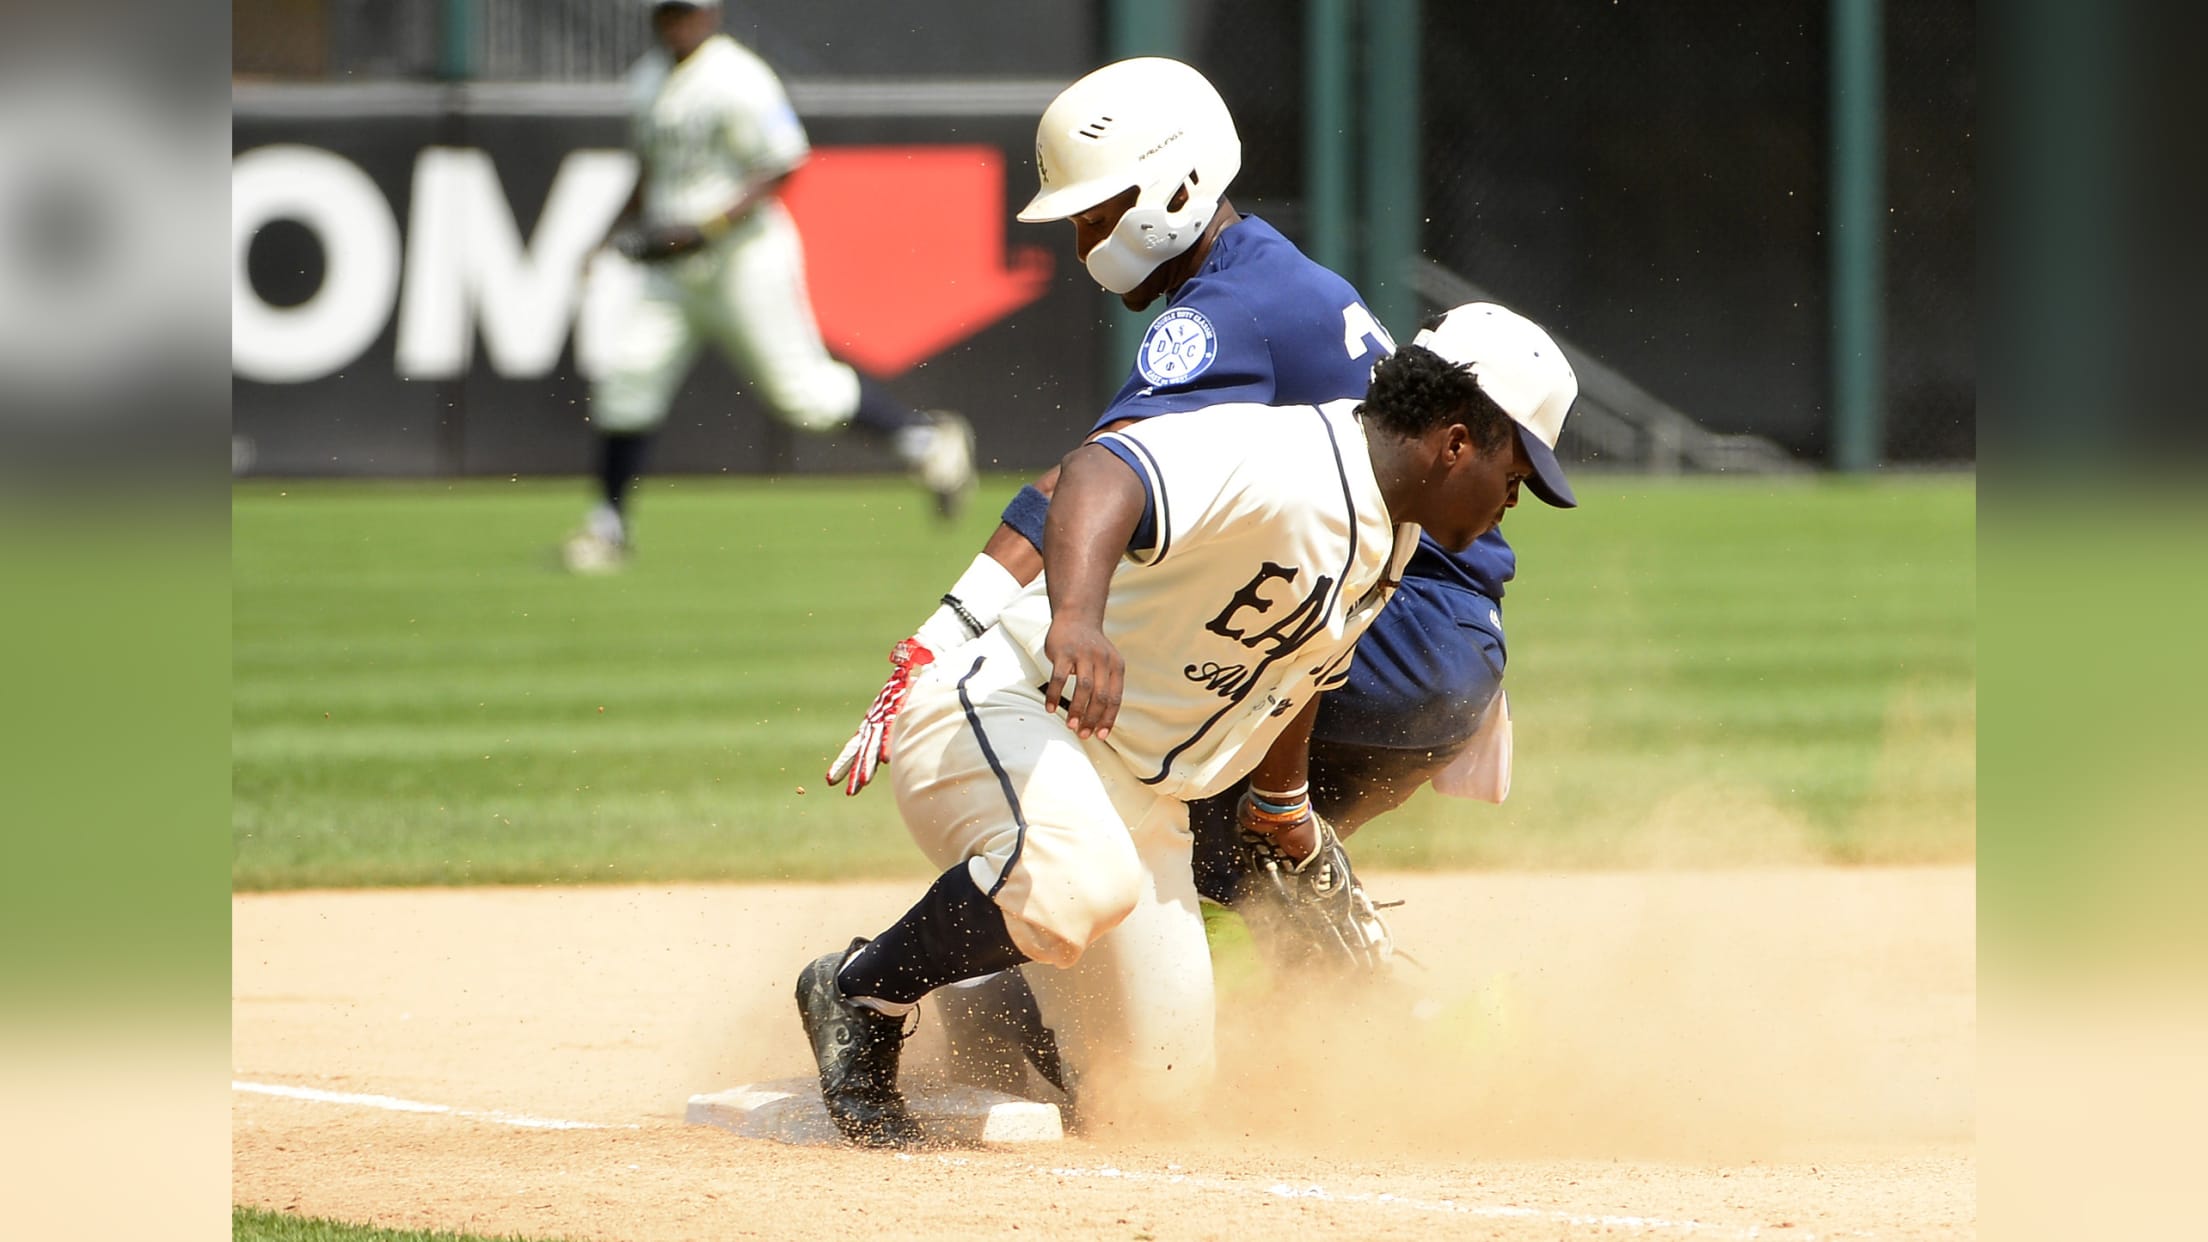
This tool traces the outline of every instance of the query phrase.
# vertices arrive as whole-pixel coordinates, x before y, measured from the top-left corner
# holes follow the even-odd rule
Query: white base
[[[1056,1142],[1065,1136],[1058,1106],[978,1088],[916,1078],[901,1085],[909,1108],[930,1142],[958,1144]],[[821,1101],[817,1078],[803,1077],[749,1084],[689,1098],[685,1122],[720,1127],[744,1136],[804,1145],[836,1145],[843,1142]]]

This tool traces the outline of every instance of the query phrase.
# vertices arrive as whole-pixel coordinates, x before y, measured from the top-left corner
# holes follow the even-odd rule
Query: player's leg
[[[1079,1086],[1084,1121],[1131,1114],[1148,1119],[1185,1114],[1201,1106],[1215,1069],[1215,997],[1210,951],[1189,865],[1189,841],[1183,804],[1148,793],[1129,775],[1120,802],[1143,866],[1143,886],[1134,909],[1069,970],[1032,972],[1044,1019],[1062,1037],[1060,1049],[1069,1075]]]
[[[601,499],[586,517],[585,530],[569,539],[562,552],[570,568],[581,573],[617,569],[629,547],[628,499],[634,482],[643,475],[652,438],[666,417],[672,398],[692,365],[701,344],[682,290],[662,272],[647,273],[644,291],[617,336],[608,370],[592,384],[590,418],[597,435],[597,474]]]
[[[1032,664],[1000,634],[958,650],[963,670],[940,664],[915,685],[897,725],[895,779],[901,811],[916,841],[943,872],[914,906],[881,934],[814,961],[800,978],[797,1001],[821,1071],[824,1099],[841,1129],[857,1141],[893,1145],[909,1141],[913,1130],[895,1086],[901,1026],[921,998],[936,989],[1034,960],[1068,966],[1134,907],[1140,882],[1138,859],[1099,776],[1064,724],[1043,709]]]
[[[781,421],[805,431],[830,432],[849,426],[886,444],[936,498],[940,511],[954,513],[975,485],[972,430],[962,417],[946,411],[918,412],[832,356],[821,339],[804,276],[802,245],[794,225],[778,204],[763,205],[729,241],[717,296],[717,334],[730,360]]]
[[[1335,827],[1338,836],[1345,839],[1371,820],[1396,809],[1452,762],[1465,743],[1461,741],[1441,747],[1387,748],[1313,738],[1310,755],[1310,794],[1314,808]]]
[[[1073,1083],[1055,1031],[1049,1026],[1023,968],[1017,967],[941,988],[932,997],[945,1045],[945,1071],[953,1081],[1014,1095],[1034,1095],[1028,1072],[1031,1066],[1044,1083],[1062,1095],[1067,1109],[1073,1105]]]
[[[1311,743],[1310,783],[1313,806],[1346,838],[1376,817],[1396,809],[1445,769],[1468,744],[1501,689],[1507,658],[1500,628],[1500,606],[1475,592],[1409,579],[1360,644],[1346,684],[1322,697]]]

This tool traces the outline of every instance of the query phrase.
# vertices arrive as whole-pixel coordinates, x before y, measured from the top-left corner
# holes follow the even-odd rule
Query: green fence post
[[[475,0],[443,0],[441,11],[438,75],[443,81],[456,82],[468,80],[474,73],[475,13]]]
[[[1352,49],[1349,14],[1350,0],[1306,0],[1304,61],[1306,84],[1305,170],[1303,239],[1306,253],[1321,265],[1347,277],[1353,256],[1351,246],[1352,181],[1349,164],[1353,112],[1351,98]]]
[[[1364,251],[1359,286],[1376,318],[1399,340],[1406,340],[1416,325],[1419,306],[1411,282],[1411,266],[1421,247],[1419,183],[1420,134],[1418,29],[1420,10],[1419,0],[1365,0],[1364,147],[1366,203],[1363,225]]]
[[[1869,471],[1880,463],[1883,432],[1883,94],[1881,0],[1831,0],[1830,124],[1832,129],[1830,227],[1831,334],[1833,465],[1843,471]]]
[[[1184,6],[1179,0],[1111,0],[1108,9],[1107,52],[1113,61],[1140,56],[1163,56],[1186,60]],[[1103,361],[1103,386],[1099,409],[1114,396],[1125,379],[1148,326],[1160,308],[1140,314],[1126,310],[1115,298],[1111,312],[1112,330],[1105,335],[1107,355]]]

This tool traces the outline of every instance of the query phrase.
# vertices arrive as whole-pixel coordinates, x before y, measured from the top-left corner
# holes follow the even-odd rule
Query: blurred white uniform
[[[1110,1049],[1151,1084],[1201,1081],[1212,1070],[1213,998],[1210,960],[1191,871],[1186,801],[1225,789],[1254,767],[1305,700],[1344,676],[1356,640],[1387,598],[1417,542],[1417,528],[1390,523],[1351,401],[1317,407],[1222,406],[1153,418],[1097,439],[1134,468],[1148,490],[1148,548],[1121,559],[1111,581],[1103,628],[1126,660],[1122,706],[1107,740],[1080,740],[1041,698],[1050,665],[1041,653],[1050,618],[1044,578],[1028,586],[981,637],[946,653],[917,679],[895,727],[891,773],[907,828],[938,868],[966,861],[975,883],[1002,908],[1013,942],[1030,957],[1072,971],[1028,971],[1048,1022],[1078,1071]]]
[[[633,433],[657,428],[704,341],[713,341],[780,419],[803,430],[829,431],[848,422],[859,404],[859,378],[829,355],[821,339],[806,288],[800,238],[780,199],[770,197],[697,253],[645,266],[644,295],[616,339],[609,369],[596,383],[592,409],[600,432]],[[727,207],[750,181],[796,169],[809,155],[809,143],[778,79],[762,59],[724,34],[712,35],[679,65],[658,49],[643,57],[629,75],[635,109],[634,143],[644,162],[644,224],[694,224]]]

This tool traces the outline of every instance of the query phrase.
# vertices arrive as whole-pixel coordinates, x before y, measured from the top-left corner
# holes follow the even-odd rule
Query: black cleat
[[[795,994],[803,1025],[816,1057],[823,1101],[834,1123],[847,1140],[867,1147],[903,1147],[918,1143],[923,1135],[897,1088],[898,1065],[905,1032],[905,1021],[855,1003],[843,996],[835,976],[851,951],[867,942],[861,937],[844,951],[831,952],[811,962],[800,974]]]

